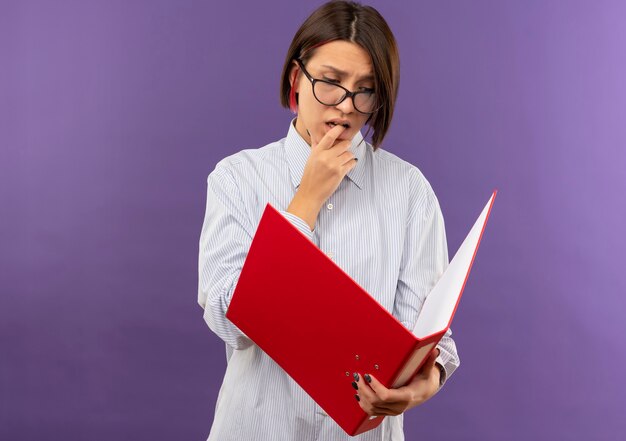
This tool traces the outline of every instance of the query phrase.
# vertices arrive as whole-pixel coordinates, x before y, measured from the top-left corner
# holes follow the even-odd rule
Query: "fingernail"
[[[353,388],[357,390],[358,390],[358,386],[356,382],[353,382],[351,383]]]
[[[369,383],[371,383],[371,381],[372,381],[370,376],[369,374],[365,374],[364,376],[365,380]]]
[[[360,400],[360,398],[358,394],[355,394],[355,398],[357,401],[358,403]]]
[[[359,373],[354,372],[356,373],[353,373],[353,376],[356,382],[359,382],[360,378],[358,374]]]

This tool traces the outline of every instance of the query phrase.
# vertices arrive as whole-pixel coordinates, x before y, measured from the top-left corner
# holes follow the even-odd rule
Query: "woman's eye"
[[[326,81],[337,83],[341,82],[340,81],[335,79],[324,77],[322,78]]]

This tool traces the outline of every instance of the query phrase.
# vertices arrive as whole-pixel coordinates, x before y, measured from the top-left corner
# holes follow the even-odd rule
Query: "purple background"
[[[261,2],[141,1],[2,1],[0,15],[0,438],[8,440],[60,439],[71,440],[206,440],[225,366],[224,344],[207,328],[197,302],[197,252],[206,194],[206,177],[219,159],[244,148],[256,148],[285,136],[291,116],[278,102],[279,75],[288,46],[300,23],[320,2],[271,1]],[[626,6],[620,1],[525,1],[389,2],[371,1],[389,22],[401,50],[401,86],[395,117],[384,148],[417,165],[435,188],[444,213],[452,255],[494,187],[500,189],[492,217],[453,328],[462,363],[441,394],[406,415],[406,439],[457,440],[613,440],[626,433],[626,389],[620,370],[626,361],[623,316],[626,308],[623,264],[626,180]]]

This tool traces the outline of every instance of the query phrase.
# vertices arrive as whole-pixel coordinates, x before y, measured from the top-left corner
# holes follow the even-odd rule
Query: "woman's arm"
[[[205,215],[199,242],[199,277],[198,302],[204,309],[203,317],[211,330],[234,349],[244,349],[254,343],[225,317],[259,221],[251,220],[249,213],[256,207],[250,207],[246,211],[246,203],[250,198],[245,198],[232,171],[228,167],[227,163],[218,163],[215,170],[207,177],[207,195]],[[278,210],[282,215],[312,241],[314,241],[313,232],[306,221],[294,214],[285,210]]]
[[[410,191],[411,199],[407,227],[394,304],[393,315],[409,329],[413,328],[426,297],[448,266],[447,247],[443,217],[437,200],[429,184],[415,169],[411,177]],[[366,380],[357,385],[358,391],[356,397],[364,411],[371,415],[397,415],[426,401],[436,394],[446,380],[460,364],[455,344],[451,337],[451,330],[448,330],[432,352],[420,371],[408,385],[394,389],[388,389],[383,385],[369,372],[361,373]],[[443,374],[437,367],[436,362],[443,366]]]
[[[211,330],[234,349],[243,349],[253,344],[251,340],[224,316],[229,305],[253,237],[253,227],[245,211],[243,201],[233,176],[227,168],[219,165],[207,178],[207,195],[205,215],[199,242],[199,258],[198,267],[199,275],[198,302],[204,309],[203,317]]]
[[[444,221],[436,196],[426,179],[415,169],[411,177],[410,190],[411,197],[409,215],[394,304],[393,315],[409,329],[413,329],[422,306],[427,296],[448,266],[448,255]],[[440,352],[436,360],[444,369],[445,374],[442,379],[442,384],[449,378],[460,363],[455,343],[451,336],[453,331],[448,329],[437,346]]]

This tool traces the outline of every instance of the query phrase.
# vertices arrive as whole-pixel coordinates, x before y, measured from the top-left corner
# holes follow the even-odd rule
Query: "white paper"
[[[494,192],[482,212],[445,271],[430,293],[428,294],[414,328],[413,333],[417,338],[423,338],[446,329],[452,318],[457,301],[461,295],[464,283],[471,268],[472,260],[479,243],[482,231],[491,205],[495,196]]]

